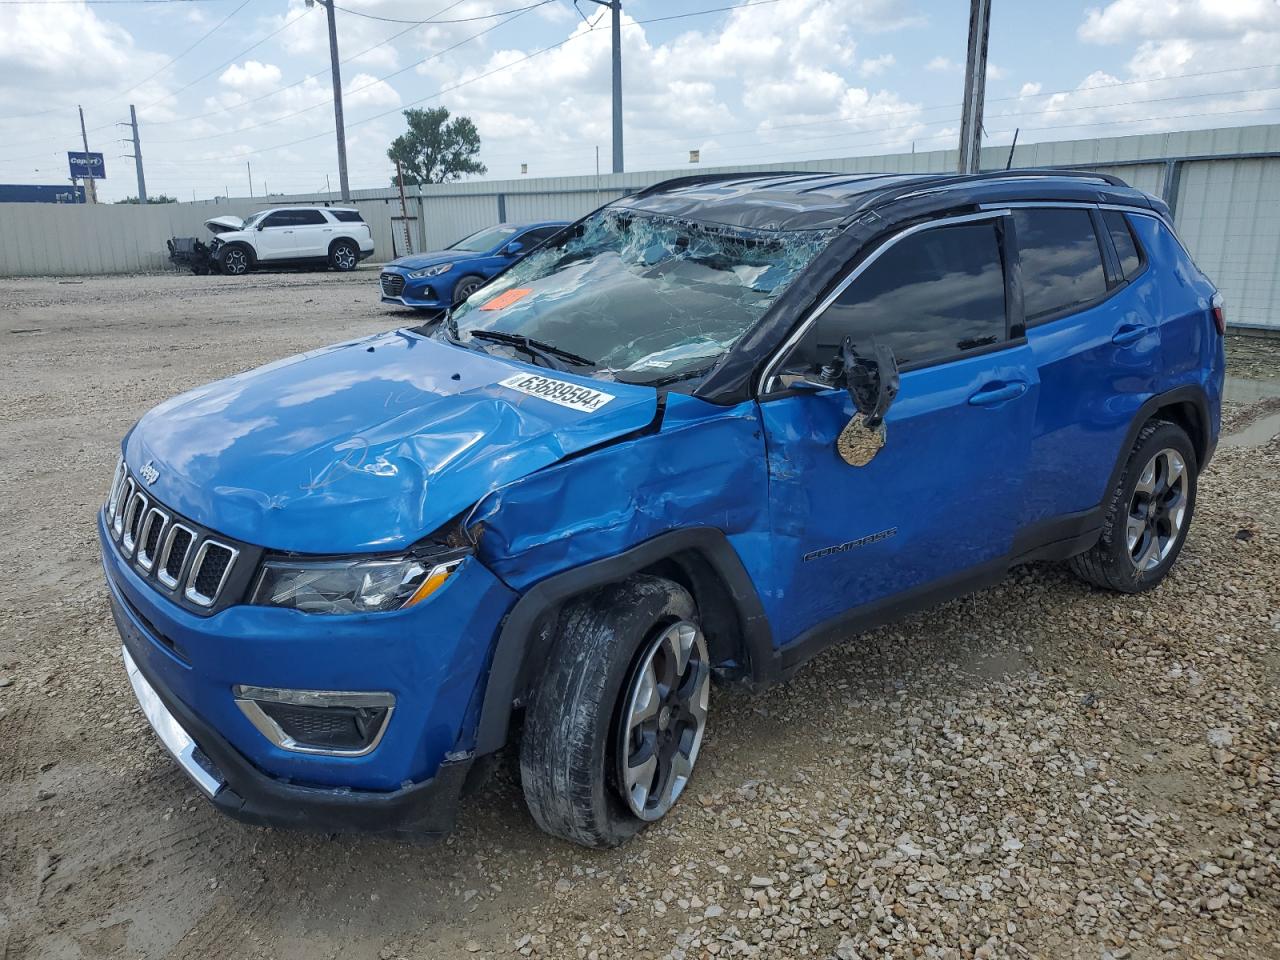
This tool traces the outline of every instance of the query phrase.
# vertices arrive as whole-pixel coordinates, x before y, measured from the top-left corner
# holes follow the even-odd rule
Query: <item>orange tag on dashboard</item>
[[[532,288],[512,288],[498,295],[480,306],[481,310],[491,311],[504,309],[512,305],[528,295],[532,292]]]

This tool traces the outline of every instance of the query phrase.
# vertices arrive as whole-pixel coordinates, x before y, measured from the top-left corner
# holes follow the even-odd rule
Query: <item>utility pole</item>
[[[85,178],[87,198],[89,203],[97,203],[96,190],[96,184],[93,178]],[[86,154],[90,152],[87,139],[87,135],[83,110],[82,105],[78,109],[84,150]]]
[[[613,173],[622,173],[624,169],[624,159],[622,113],[621,11],[621,0],[590,0],[598,5],[607,7],[611,10],[612,20],[612,126]]]
[[[246,165],[248,173],[249,190],[250,198],[253,198],[253,186],[251,165],[251,161],[246,161]]]
[[[990,0],[970,0],[971,6],[969,25],[966,71],[960,133],[958,172],[963,174],[980,172],[980,155],[983,124],[983,114],[990,19]]]
[[[133,156],[135,162],[138,190],[138,199],[141,204],[146,204],[148,200],[145,183],[143,164],[135,105],[130,104],[130,111],[131,121],[126,125],[131,126],[132,132]]]
[[[341,199],[347,201],[351,200],[348,172],[339,57],[335,13],[333,0],[305,0],[308,8],[318,1],[326,10],[329,39],[332,84]]]

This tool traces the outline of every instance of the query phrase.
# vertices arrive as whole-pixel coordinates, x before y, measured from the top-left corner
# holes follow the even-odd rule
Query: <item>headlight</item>
[[[311,613],[346,614],[394,610],[414,605],[439,589],[468,554],[456,552],[442,556],[419,558],[366,559],[354,558],[318,561],[275,559],[263,561],[251,602],[255,604],[289,608]]]
[[[419,279],[439,276],[447,272],[453,268],[453,263],[445,263],[423,268],[409,272],[408,277],[415,279]]]

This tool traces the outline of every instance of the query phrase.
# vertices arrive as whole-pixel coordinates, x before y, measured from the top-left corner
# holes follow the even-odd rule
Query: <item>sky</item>
[[[99,198],[114,201],[137,193],[127,122],[131,103],[137,108],[148,191],[187,199],[249,194],[288,193],[338,188],[327,27],[324,8],[290,0],[0,0],[0,183],[67,183],[67,150],[82,150],[77,105],[84,107],[90,149],[106,154],[107,179],[99,182]],[[622,0],[625,169],[690,169],[689,150],[700,150],[701,166],[873,155],[956,147],[969,3],[952,0]],[[393,172],[386,147],[404,129],[403,108],[442,105],[478,124],[487,180],[531,176],[591,174],[611,169],[610,31],[608,10],[586,0],[393,0],[336,0],[351,188],[388,187]],[[984,125],[988,144],[1007,144],[1018,127],[1019,143],[1280,122],[1280,0],[1114,0],[1098,3],[993,0]]]

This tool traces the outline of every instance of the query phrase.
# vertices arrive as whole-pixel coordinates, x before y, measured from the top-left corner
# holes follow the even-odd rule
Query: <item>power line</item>
[[[451,24],[472,22],[504,16],[510,13],[532,9],[544,3],[540,2],[523,7],[476,16],[445,20],[437,20],[433,19],[419,20],[385,17],[367,13],[344,7],[335,3],[335,9],[347,14],[371,20],[389,23],[404,24],[410,24],[416,26],[431,24]],[[544,0],[544,2],[554,2],[554,0]]]
[[[474,40],[513,21],[531,10],[555,0],[539,0],[539,2],[517,9],[507,19],[494,24],[443,49],[383,76],[374,79],[345,91],[348,96],[370,88],[453,51]],[[153,141],[158,144],[179,144],[197,142],[235,135],[274,124],[324,106],[333,102],[332,97],[317,103],[255,124],[217,133],[182,139]]]
[[[180,53],[173,57],[161,67],[127,89],[115,95],[112,99],[125,97],[136,89],[166,70],[218,30],[249,4],[250,0],[245,0],[213,27]]]

